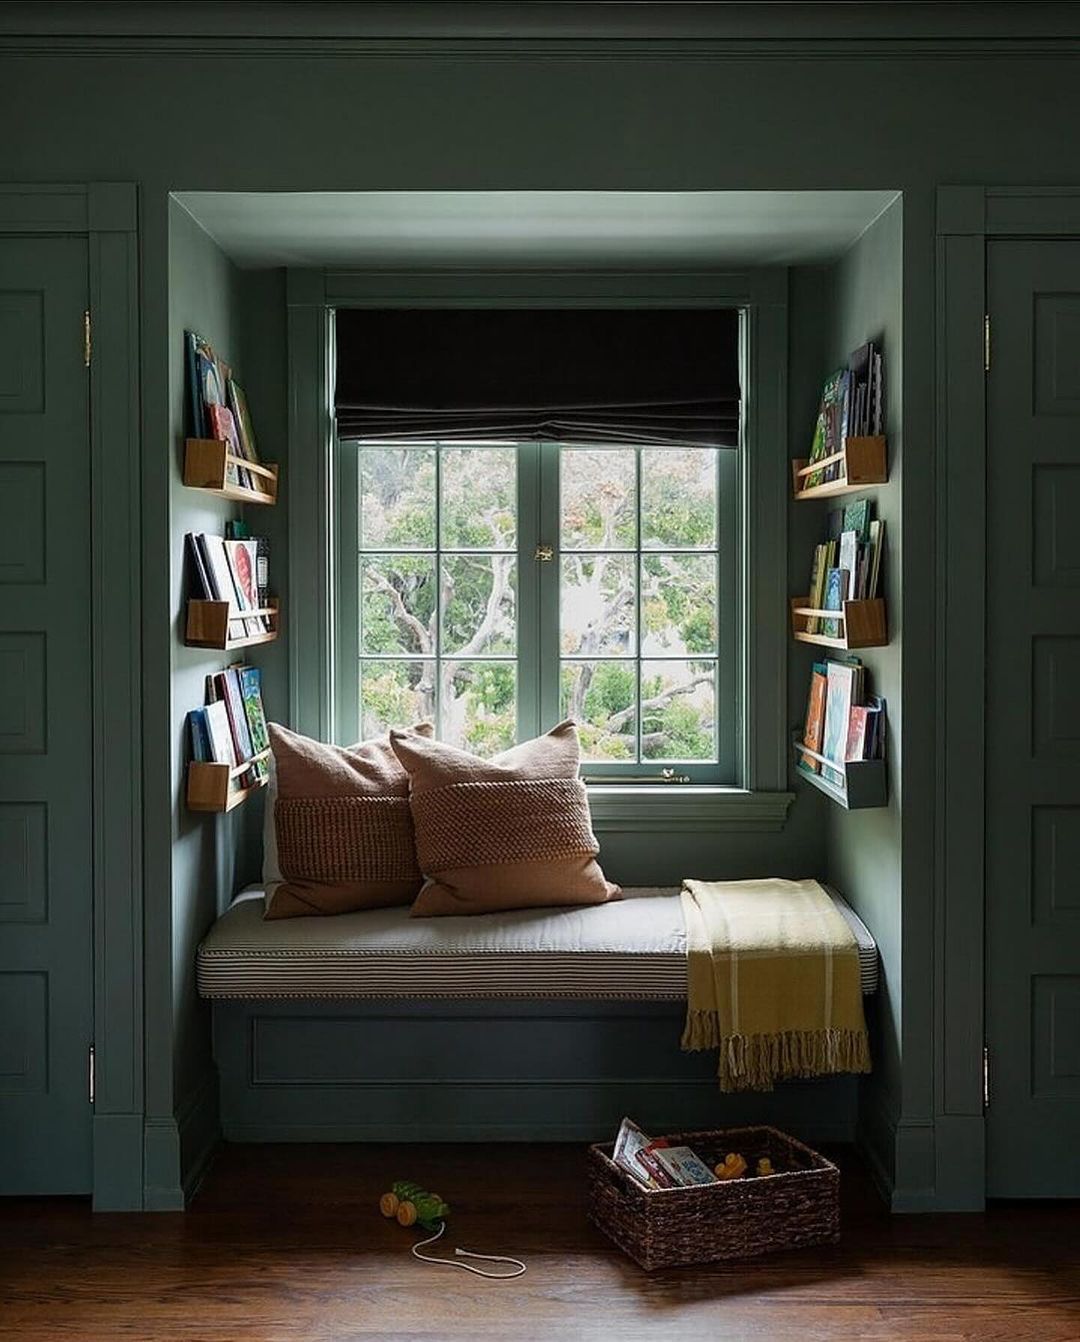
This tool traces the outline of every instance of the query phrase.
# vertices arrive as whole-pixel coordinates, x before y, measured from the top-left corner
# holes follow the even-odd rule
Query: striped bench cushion
[[[589,907],[546,910],[530,909],[468,917],[409,919],[407,907],[371,910],[324,918],[262,919],[263,891],[244,891],[212,929],[198,950],[197,979],[201,996],[218,999],[387,998],[510,998],[680,1001],[686,998],[685,932],[677,889],[626,889],[623,901]],[[858,941],[863,993],[872,993],[877,987],[878,957],[873,937],[848,905],[830,891]]]

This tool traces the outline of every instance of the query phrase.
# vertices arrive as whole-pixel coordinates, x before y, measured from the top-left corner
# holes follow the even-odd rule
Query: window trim
[[[582,273],[287,271],[290,470],[285,479],[289,529],[289,650],[291,719],[296,730],[325,739],[332,737],[336,682],[342,671],[333,618],[335,584],[343,561],[330,502],[341,461],[332,418],[333,310],[343,306],[679,307],[706,306],[738,307],[744,311],[740,354],[743,395],[739,528],[743,536],[735,608],[742,635],[736,679],[735,771],[739,786],[667,785],[661,798],[648,785],[589,784],[598,830],[645,825],[667,832],[676,813],[694,830],[739,829],[780,828],[792,797],[787,787],[786,519],[787,515],[787,271],[780,268],[731,272]]]

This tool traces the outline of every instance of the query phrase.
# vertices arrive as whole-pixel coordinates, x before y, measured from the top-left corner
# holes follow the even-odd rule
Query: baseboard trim
[[[95,1112],[93,1119],[93,1211],[101,1212],[142,1211],[144,1206],[144,1191],[143,1116],[139,1114],[112,1114]]]
[[[221,1140],[217,1072],[212,1068],[207,1071],[173,1116],[147,1118],[144,1129],[145,1161],[143,1204],[147,1211],[183,1211],[195,1194]]]

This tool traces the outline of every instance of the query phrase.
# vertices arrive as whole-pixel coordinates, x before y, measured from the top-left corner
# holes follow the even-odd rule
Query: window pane
[[[562,549],[634,549],[637,543],[636,456],[634,449],[591,449],[563,448],[560,455],[561,534],[560,541]]]
[[[512,662],[457,662],[443,663],[439,729],[439,739],[485,757],[491,756],[512,746],[516,740],[516,665]]]
[[[560,618],[562,654],[570,656],[634,656],[636,652],[636,558],[630,555],[572,554],[562,557],[561,607]]]
[[[444,548],[511,550],[516,547],[516,529],[517,453],[514,447],[444,449],[441,453],[441,543]]]
[[[359,538],[360,549],[434,548],[436,535],[435,482],[435,448],[363,447],[359,451],[360,525]]]
[[[441,652],[469,657],[483,655],[513,655],[516,649],[516,563],[514,554],[470,554],[445,557],[441,563],[443,624]]]
[[[643,661],[641,665],[642,723],[642,754],[644,759],[662,761],[716,760],[715,663],[710,661]]]
[[[367,654],[390,654],[433,655],[435,651],[435,560],[431,555],[397,554],[363,556],[360,561],[361,614],[360,625],[361,652]]]
[[[641,451],[642,491],[642,547],[689,549],[715,547],[717,534],[717,449],[696,448],[647,448]]]
[[[637,676],[634,661],[562,662],[560,682],[561,695],[560,714],[563,718],[573,718],[578,724],[583,759],[594,761],[635,761],[637,746]]]
[[[360,666],[361,734],[364,741],[379,736],[393,727],[404,728],[425,720],[434,722],[435,708],[435,663],[431,661],[363,661]]]
[[[717,650],[717,562],[715,556],[692,554],[662,555],[647,553],[642,558],[642,655],[666,655],[677,656],[715,654]]]

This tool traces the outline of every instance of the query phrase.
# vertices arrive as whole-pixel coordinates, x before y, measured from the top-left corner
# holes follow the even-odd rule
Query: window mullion
[[[537,444],[539,477],[535,506],[537,521],[537,543],[552,547],[552,557],[548,562],[535,558],[535,546],[526,560],[537,572],[538,586],[538,632],[536,662],[539,678],[540,730],[548,730],[561,719],[560,673],[560,616],[559,612],[561,553],[559,444],[551,442]]]

